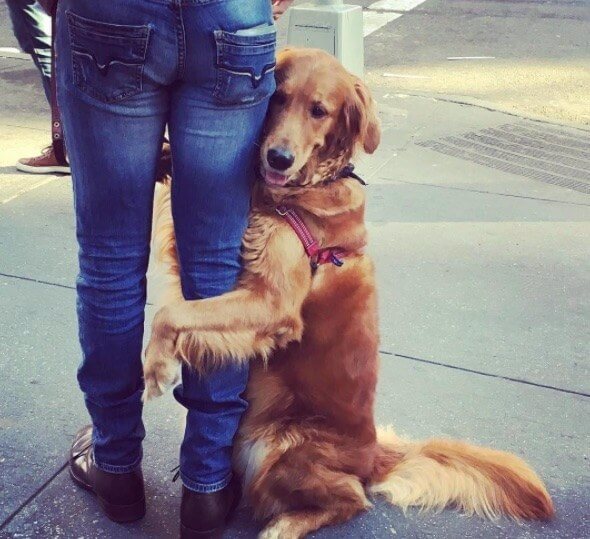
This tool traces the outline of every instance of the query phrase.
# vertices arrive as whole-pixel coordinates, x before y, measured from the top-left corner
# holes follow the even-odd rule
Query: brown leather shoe
[[[181,539],[216,539],[222,536],[223,531],[228,520],[240,501],[241,491],[239,483],[234,477],[229,484],[222,490],[211,493],[197,493],[182,486],[181,522],[180,535]]]
[[[69,469],[70,475],[76,484],[96,495],[100,505],[109,519],[121,523],[130,522],[140,519],[145,515],[146,509],[143,476],[140,468],[128,473],[109,473],[101,470],[94,464],[92,441],[92,426],[90,425],[79,430],[74,438],[69,457]]]

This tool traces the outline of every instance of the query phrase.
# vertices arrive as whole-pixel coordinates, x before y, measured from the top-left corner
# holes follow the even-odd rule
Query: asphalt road
[[[513,1],[427,0],[368,37],[366,41],[368,79],[374,84],[387,86],[395,91],[443,96],[525,114],[580,125],[590,125],[590,3],[586,0]],[[484,59],[447,59],[454,57],[488,57]]]

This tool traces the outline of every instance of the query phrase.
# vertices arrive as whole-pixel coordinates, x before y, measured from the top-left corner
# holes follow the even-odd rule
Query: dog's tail
[[[423,442],[412,442],[399,438],[392,430],[384,429],[379,432],[378,437],[381,453],[377,460],[370,491],[386,498],[393,504],[405,509],[410,506],[418,506],[424,509],[440,510],[448,506],[454,506],[469,514],[476,514],[493,519],[506,514],[518,521],[529,519],[545,520],[554,516],[553,503],[543,483],[535,473],[523,460],[512,454],[480,447],[457,441],[434,439]]]

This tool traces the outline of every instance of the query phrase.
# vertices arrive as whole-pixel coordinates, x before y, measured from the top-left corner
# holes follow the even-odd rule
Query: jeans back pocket
[[[218,30],[214,32],[217,54],[217,76],[214,97],[221,104],[233,106],[240,105],[255,104],[272,95],[275,89],[274,73],[276,62],[276,30],[273,24],[232,32]]]
[[[142,91],[142,78],[150,31],[149,26],[120,25],[90,20],[68,11],[66,13],[71,45],[73,80],[75,86],[92,97],[107,103],[119,102]]]

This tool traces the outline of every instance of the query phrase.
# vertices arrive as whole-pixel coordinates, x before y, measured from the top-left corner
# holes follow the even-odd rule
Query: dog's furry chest
[[[303,307],[302,315],[305,328],[301,340],[273,353],[266,367],[260,364],[252,365],[247,397],[250,405],[243,422],[236,452],[236,463],[247,483],[254,477],[270,451],[276,446],[291,447],[298,440],[292,433],[311,428],[317,438],[323,432],[339,433],[343,441],[367,437],[367,427],[372,425],[374,392],[377,378],[377,360],[378,338],[375,294],[370,261],[357,260],[356,265],[350,264],[341,268],[327,266],[318,271]],[[277,429],[268,434],[266,428],[276,424]],[[365,282],[357,273],[364,275]]]

